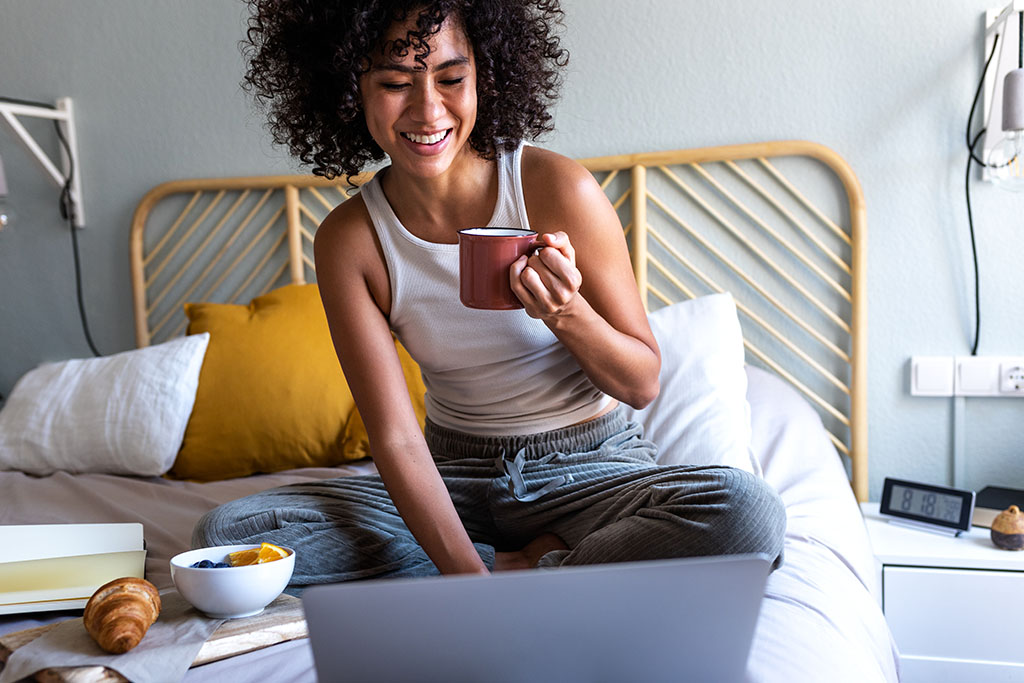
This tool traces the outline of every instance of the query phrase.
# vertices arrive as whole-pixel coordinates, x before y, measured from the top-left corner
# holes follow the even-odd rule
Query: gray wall
[[[641,0],[565,0],[571,64],[550,147],[573,157],[787,138],[806,138],[828,145],[846,157],[861,178],[868,204],[871,491],[876,498],[884,475],[948,482],[954,437],[965,439],[968,486],[1002,483],[1024,487],[1019,430],[1024,402],[1007,399],[968,399],[964,432],[953,434],[953,399],[912,398],[907,393],[907,360],[913,354],[969,354],[973,311],[972,276],[963,189],[965,121],[983,61],[983,13],[993,0],[861,0],[857,2]],[[76,105],[88,227],[79,233],[84,260],[85,296],[94,338],[106,354],[131,348],[133,342],[128,255],[129,224],[135,203],[149,187],[171,178],[299,171],[282,150],[273,147],[238,83],[242,69],[237,44],[244,27],[244,6],[231,0],[140,1],[0,0],[0,95],[48,101],[70,95]],[[0,144],[18,214],[15,225],[0,233],[0,392],[8,394],[17,378],[40,362],[89,355],[77,319],[69,233],[57,217],[56,193],[6,129],[1,129]],[[977,183],[974,191],[983,289],[982,353],[1024,354],[1024,301],[1018,254],[1024,251],[1024,198]],[[46,125],[31,127],[56,155],[56,142]]]

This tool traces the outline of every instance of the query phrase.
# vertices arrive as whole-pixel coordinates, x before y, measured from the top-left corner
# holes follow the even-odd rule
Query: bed
[[[878,603],[874,561],[858,504],[867,498],[865,220],[861,189],[850,167],[831,149],[805,141],[785,141],[584,159],[619,212],[630,246],[636,279],[665,359],[660,398],[635,416],[674,461],[721,462],[760,473],[779,491],[787,511],[785,563],[769,577],[747,670],[748,681],[897,681],[898,655]],[[222,372],[217,388],[207,371],[217,344],[221,359],[245,354],[223,344],[218,310],[249,321],[282,308],[281,292],[309,291],[314,278],[310,241],[320,220],[348,191],[345,182],[298,176],[173,181],[153,189],[138,205],[130,238],[138,350],[164,348],[186,333],[210,332],[182,368],[192,378],[171,388],[194,392],[193,402],[179,401],[180,422],[163,427],[183,440],[147,449],[153,471],[52,464],[45,475],[29,467],[11,468],[2,435],[5,406],[0,422],[0,524],[142,521],[147,545],[146,576],[161,589],[171,588],[168,559],[189,547],[192,526],[204,512],[223,502],[273,486],[374,471],[357,412],[347,403],[322,419],[334,423],[334,432],[316,437],[327,456],[306,445],[292,461],[268,464],[259,458],[222,467],[216,449],[184,457],[204,412],[210,430],[224,425],[224,400],[226,384],[286,368],[286,382],[300,382],[295,369],[311,356],[288,339],[261,351],[260,372]],[[315,680],[308,641],[296,640],[191,669],[185,680]],[[0,635],[72,616],[64,611],[0,617]],[[299,403],[288,419],[306,420],[314,408],[284,388],[272,400]],[[417,371],[398,345],[417,410]],[[237,346],[258,335],[253,327],[231,337]],[[288,423],[276,426],[275,438],[289,439]],[[313,375],[310,385],[328,381]]]

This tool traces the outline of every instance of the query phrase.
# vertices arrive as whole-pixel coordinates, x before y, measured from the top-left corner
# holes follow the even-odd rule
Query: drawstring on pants
[[[539,499],[560,487],[573,481],[572,476],[568,474],[559,476],[550,480],[540,488],[530,492],[527,488],[523,475],[523,470],[526,463],[525,448],[518,451],[512,460],[508,459],[503,448],[501,454],[496,460],[496,466],[501,472],[509,477],[508,484],[508,490],[515,499],[521,502],[531,502]],[[562,454],[558,452],[554,452],[537,459],[536,463],[540,465],[547,464]]]

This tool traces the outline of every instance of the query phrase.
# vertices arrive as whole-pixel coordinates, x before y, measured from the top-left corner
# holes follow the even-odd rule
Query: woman
[[[196,529],[194,545],[270,541],[298,549],[294,586],[371,577],[459,573],[741,552],[781,553],[785,516],[779,498],[759,478],[725,467],[656,466],[656,449],[624,415],[619,402],[642,408],[657,396],[660,355],[632,278],[627,249],[617,216],[592,176],[574,161],[520,142],[550,130],[550,107],[567,57],[553,32],[562,15],[554,1],[316,2],[253,0],[247,81],[270,107],[274,136],[322,175],[352,174],[386,155],[391,163],[325,219],[315,237],[318,284],[340,363],[366,426],[378,475],[278,488],[209,512]],[[543,249],[517,260],[509,270],[510,285],[525,309],[482,312],[459,304],[457,230],[481,224],[533,228]],[[421,366],[427,388],[427,426],[421,432],[410,402],[391,334],[395,333]]]

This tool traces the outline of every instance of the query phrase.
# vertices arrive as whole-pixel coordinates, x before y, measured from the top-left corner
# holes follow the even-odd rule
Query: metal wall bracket
[[[63,188],[68,170],[73,166],[74,171],[70,193],[74,208],[74,225],[79,228],[85,225],[81,189],[82,167],[79,160],[76,131],[71,98],[58,98],[54,108],[26,105],[0,101],[0,117],[11,129],[41,166],[44,172],[59,188]],[[71,152],[71,159],[61,145],[62,172],[54,163],[18,119],[19,116],[56,120],[62,127]]]

